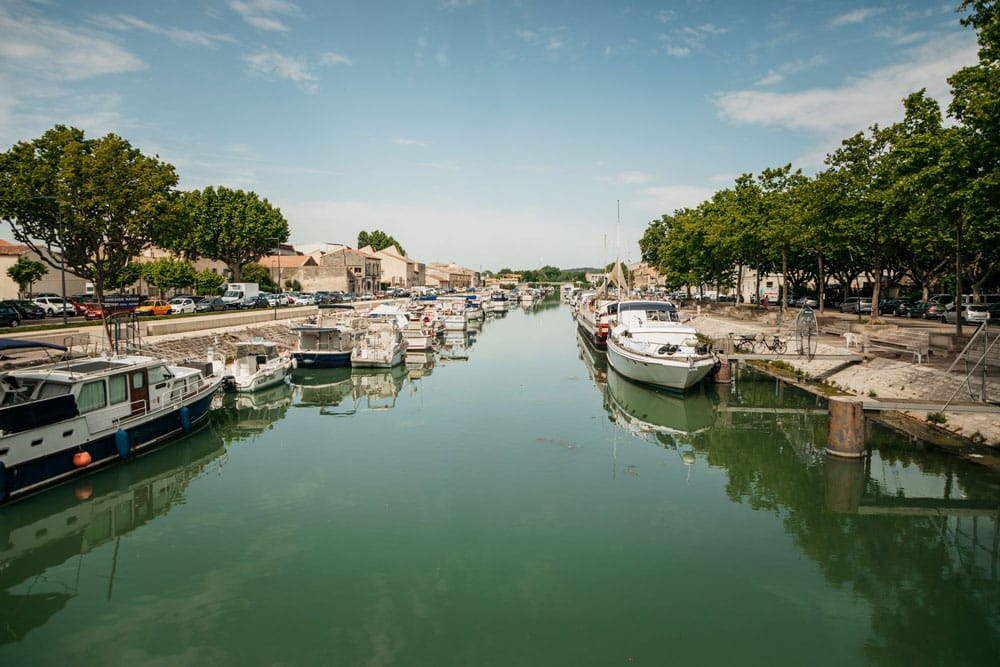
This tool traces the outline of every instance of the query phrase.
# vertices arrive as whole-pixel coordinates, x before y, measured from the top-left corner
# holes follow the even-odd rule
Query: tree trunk
[[[818,266],[818,307],[821,314],[824,312],[825,295],[825,288],[826,278],[824,272],[823,254],[819,252],[817,256]]]
[[[955,332],[957,336],[961,336],[962,332],[961,311],[958,309],[961,307],[962,281],[962,241],[963,221],[960,220],[956,228],[956,254],[955,265],[956,269],[955,292],[956,324]]]

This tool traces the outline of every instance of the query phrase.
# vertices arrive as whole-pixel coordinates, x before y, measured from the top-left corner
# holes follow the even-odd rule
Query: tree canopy
[[[7,269],[7,275],[18,284],[19,290],[22,294],[26,293],[30,290],[30,286],[46,275],[48,271],[44,263],[21,256],[12,266]]]
[[[119,136],[110,134],[98,139],[88,139],[80,129],[58,125],[37,139],[19,142],[0,156],[0,214],[9,225],[15,238],[39,253],[41,258],[55,268],[60,269],[60,260],[52,255],[58,253],[69,270],[93,283],[96,297],[101,300],[107,283],[121,272],[161,230],[171,227],[176,222],[175,189],[177,178],[173,166],[143,154]]]
[[[199,190],[182,193],[183,223],[157,237],[162,246],[191,259],[202,257],[224,262],[231,272],[234,283],[242,281],[243,266],[258,259],[289,237],[289,225],[280,210],[253,192],[212,186]]]
[[[378,251],[395,245],[403,255],[406,256],[405,249],[391,236],[380,230],[377,229],[370,232],[364,231],[359,232],[357,242],[359,248],[370,246]]]

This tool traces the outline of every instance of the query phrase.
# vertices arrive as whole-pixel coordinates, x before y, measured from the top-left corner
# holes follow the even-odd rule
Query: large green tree
[[[185,222],[158,238],[162,246],[191,259],[204,257],[224,262],[230,270],[234,282],[242,282],[244,265],[257,259],[289,238],[289,225],[280,210],[253,192],[211,186],[202,190],[183,193],[181,199]]]
[[[10,226],[15,238],[38,252],[41,258],[55,268],[61,268],[60,255],[69,270],[92,283],[98,300],[102,299],[108,281],[118,275],[160,231],[173,225],[176,219],[175,190],[177,179],[173,166],[143,154],[118,135],[110,134],[98,139],[88,139],[80,129],[58,125],[37,139],[19,142],[0,156],[0,215]]]
[[[391,236],[380,230],[377,229],[370,232],[364,231],[359,232],[357,242],[359,248],[370,246],[378,251],[395,245],[403,255],[406,255],[404,248]]]
[[[7,275],[18,284],[20,293],[22,296],[29,291],[32,284],[42,278],[48,271],[44,263],[21,256],[12,266],[7,269]]]

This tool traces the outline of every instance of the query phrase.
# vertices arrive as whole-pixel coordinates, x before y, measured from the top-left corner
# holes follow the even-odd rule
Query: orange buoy
[[[75,489],[75,497],[80,500],[86,500],[90,498],[93,492],[92,486],[88,485],[83,485]]]
[[[92,460],[91,455],[85,451],[75,453],[73,458],[73,462],[76,467],[84,467],[90,464]]]

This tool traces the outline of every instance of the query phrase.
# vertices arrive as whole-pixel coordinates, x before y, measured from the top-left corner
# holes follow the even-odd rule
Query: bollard
[[[865,452],[864,442],[865,430],[865,422],[861,398],[846,396],[830,397],[828,405],[829,414],[827,447],[826,452],[832,455],[847,458],[858,458],[864,456]]]
[[[732,379],[732,362],[729,360],[727,355],[720,355],[720,365],[717,367],[715,375],[715,382],[721,384],[729,384]]]
[[[856,513],[860,504],[865,484],[865,463],[858,458],[850,459],[828,455],[824,463],[825,505],[829,511],[841,513]]]

